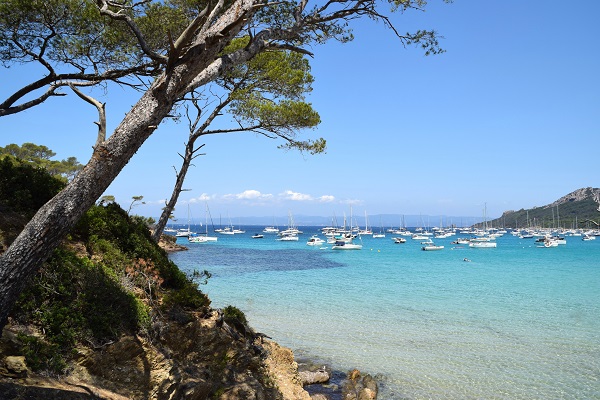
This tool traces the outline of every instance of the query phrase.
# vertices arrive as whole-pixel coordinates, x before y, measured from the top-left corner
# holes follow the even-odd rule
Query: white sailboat
[[[342,238],[336,238],[336,240],[331,248],[333,250],[362,250],[362,244],[357,244],[353,243],[353,237],[351,233],[352,231],[352,209],[351,207],[350,220],[350,235]],[[360,234],[358,237],[360,238]]]
[[[208,233],[208,215],[209,211],[208,209],[208,205],[206,202],[205,219],[205,234],[193,235],[188,236],[188,241],[191,243],[200,243],[215,242],[219,239],[215,236],[209,236]]]
[[[360,235],[373,235],[373,231],[369,229],[368,224],[368,218],[366,210],[365,212],[365,229],[363,230],[359,230],[358,233]]]
[[[188,206],[188,225],[187,229],[185,228],[178,229],[175,235],[177,237],[189,237],[194,232],[191,232],[190,225],[190,212],[189,203]]]

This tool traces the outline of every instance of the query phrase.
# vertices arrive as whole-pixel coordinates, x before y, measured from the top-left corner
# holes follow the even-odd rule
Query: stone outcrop
[[[377,384],[371,375],[366,375],[363,377],[359,371],[355,369],[348,373],[348,379],[343,386],[342,391],[342,398],[345,400],[373,400],[377,398],[378,390]]]
[[[600,188],[587,187],[576,190],[564,196],[552,203],[546,206],[546,208],[559,206],[560,205],[571,202],[580,201],[590,198],[591,199],[598,204],[600,212]]]
[[[311,400],[309,394],[303,389],[292,351],[251,332],[239,333],[222,320],[216,311],[207,317],[198,314],[187,323],[163,321],[155,327],[153,339],[137,336],[126,336],[99,349],[87,348],[78,348],[76,359],[67,375],[56,380],[37,375],[28,370],[23,357],[15,353],[15,333],[5,328],[0,347],[0,399],[20,393],[35,398],[45,392],[44,397],[66,398],[139,399],[214,399],[223,400],[244,399]]]

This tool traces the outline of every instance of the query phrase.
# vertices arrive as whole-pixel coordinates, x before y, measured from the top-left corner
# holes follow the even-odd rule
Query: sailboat
[[[498,243],[494,242],[495,238],[490,236],[487,225],[487,203],[485,203],[484,210],[484,230],[482,235],[478,237],[471,239],[469,243],[469,248],[496,248]]]
[[[368,218],[366,210],[365,213],[365,229],[363,230],[359,230],[358,233],[360,235],[371,235],[374,233],[368,227]]]
[[[208,205],[206,202],[205,219],[205,233],[201,235],[192,235],[188,236],[188,241],[192,243],[200,243],[215,242],[219,239],[215,236],[209,236],[208,233],[208,215],[209,211],[208,209]]]
[[[298,237],[297,235],[302,233],[295,225],[291,211],[289,211],[288,216],[288,228],[278,233],[279,237],[278,241],[297,241]]]
[[[230,218],[228,214],[229,224],[230,225],[224,228],[220,228],[219,230],[215,230],[215,232],[226,235],[234,235],[235,233],[232,226]]]
[[[190,212],[189,203],[188,206],[188,226],[186,230],[186,228],[178,229],[175,235],[177,237],[189,237],[194,232],[191,232],[190,225]]]
[[[380,229],[379,233],[375,233],[374,231],[372,237],[375,238],[385,238],[386,235],[385,234],[383,228],[381,215],[380,218]]]
[[[352,234],[350,237],[340,238],[336,238],[335,242],[331,248],[333,250],[362,250],[362,244],[357,244],[353,243]],[[350,228],[350,232],[352,232],[352,209],[351,207]],[[360,238],[360,234],[358,237]]]

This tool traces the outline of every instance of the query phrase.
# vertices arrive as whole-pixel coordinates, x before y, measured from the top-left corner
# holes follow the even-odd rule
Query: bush
[[[235,321],[237,321],[245,325],[247,325],[248,322],[245,315],[241,310],[234,306],[230,305],[229,305],[223,309],[224,318],[226,322]]]
[[[149,317],[147,308],[132,294],[123,289],[112,270],[80,257],[69,251],[59,248],[35,277],[32,285],[24,291],[12,312],[13,316],[17,321],[38,325],[45,334],[45,342],[41,343],[31,340],[24,341],[24,345],[29,349],[28,364],[31,360],[32,368],[49,368],[58,373],[62,372],[55,370],[65,364],[58,359],[69,358],[71,349],[79,343],[93,343],[100,344],[115,340],[123,333],[130,333],[148,325]],[[41,358],[38,360],[30,358],[39,353]],[[45,360],[51,358],[55,361]]]
[[[38,167],[34,167],[9,156],[0,159],[0,205],[10,208],[15,211],[27,211],[32,214],[64,188],[65,182],[59,179],[52,177],[44,168]]]

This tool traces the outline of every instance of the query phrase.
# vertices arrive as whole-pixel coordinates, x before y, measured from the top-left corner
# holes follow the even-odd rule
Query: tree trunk
[[[153,235],[153,239],[158,242],[175,207],[182,189],[185,178],[193,157],[193,142],[190,141],[186,146],[186,151],[183,160],[181,168],[178,174],[177,173],[176,183],[169,201],[164,208],[157,224],[156,225]]]
[[[171,110],[175,101],[183,95],[192,81],[196,77],[215,60],[219,53],[239,32],[253,3],[249,0],[237,0],[235,4],[231,5],[208,30],[201,32],[202,37],[196,38],[192,43],[194,50],[183,59],[176,60],[164,73],[159,76],[125,117],[110,138],[96,148],[90,161],[69,185],[41,208],[0,258],[0,332],[5,325],[10,311],[30,278],[58,245],[79,219],[102,194],[123,168]]]
[[[48,257],[79,219],[100,196],[171,109],[174,100],[163,96],[157,96],[157,90],[161,86],[156,84],[144,95],[125,118],[110,139],[96,148],[90,161],[69,185],[40,209],[0,259],[0,329],[5,325],[8,314],[28,280]]]

